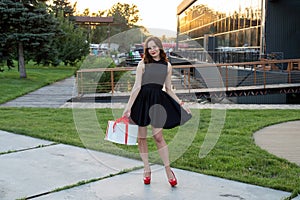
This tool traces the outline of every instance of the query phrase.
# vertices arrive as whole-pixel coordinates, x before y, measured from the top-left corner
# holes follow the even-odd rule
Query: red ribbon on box
[[[116,119],[113,125],[113,132],[115,132],[115,127],[117,124],[118,123],[123,122],[125,125],[125,144],[127,144],[128,140],[128,127],[129,121],[128,117],[124,116],[123,117]]]

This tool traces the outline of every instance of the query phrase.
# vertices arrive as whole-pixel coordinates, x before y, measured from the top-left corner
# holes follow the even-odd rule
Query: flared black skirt
[[[151,125],[156,128],[170,129],[183,124],[187,122],[193,116],[185,111],[172,97],[162,90],[162,86],[158,84],[147,84],[142,87],[137,97],[132,106],[131,111],[130,117],[132,121],[136,124],[140,126],[146,126]]]

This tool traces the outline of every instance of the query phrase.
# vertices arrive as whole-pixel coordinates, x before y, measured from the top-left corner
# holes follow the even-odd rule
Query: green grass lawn
[[[266,126],[286,121],[295,120],[300,120],[299,110],[227,110],[225,124],[220,137],[214,149],[204,158],[199,158],[199,150],[204,139],[209,123],[211,110],[200,110],[201,116],[198,130],[196,136],[185,153],[172,163],[172,167],[178,168],[225,178],[287,191],[291,191],[299,189],[300,167],[285,160],[272,155],[256,146],[253,139],[253,133],[258,130]],[[1,117],[0,122],[0,129],[16,133],[73,145],[89,148],[139,159],[137,147],[131,146],[115,145],[104,140],[107,121],[113,119],[113,114],[111,109],[103,109],[89,110],[82,115],[82,121],[86,126],[82,124],[75,126],[74,119],[74,110],[70,109],[23,108],[1,108],[0,113]],[[176,134],[178,128],[175,128],[164,132],[166,140],[170,142]],[[152,138],[149,136],[149,152],[156,152],[156,147]],[[96,123],[89,121],[89,115],[93,115],[95,112],[97,121]],[[160,162],[155,155],[151,159],[152,162]],[[189,126],[187,126],[187,132],[189,132]],[[77,131],[81,132],[79,135]]]
[[[193,110],[194,116],[200,114],[201,116],[199,122],[193,118],[185,127],[186,134],[182,134],[179,138],[184,146],[185,137],[190,139],[192,130],[196,129],[195,137],[191,138],[191,142],[184,153],[175,159],[173,159],[172,166],[178,168],[253,184],[288,191],[294,191],[294,195],[300,191],[300,167],[285,160],[277,157],[271,154],[255,145],[253,137],[254,132],[264,127],[282,122],[294,120],[300,120],[300,110],[227,110],[225,123],[217,143],[209,154],[203,158],[199,158],[199,152],[209,126],[211,115],[211,110]],[[138,150],[136,146],[126,146],[113,144],[104,140],[105,132],[107,125],[107,121],[122,113],[122,110],[101,109],[61,109],[39,108],[10,108],[0,107],[0,130],[3,130],[62,143],[79,146],[129,157],[139,159]],[[27,67],[28,79],[20,79],[19,74],[16,69],[0,73],[0,103],[10,100],[58,80],[68,77],[74,74],[75,68],[58,67],[56,68],[34,67]],[[149,137],[149,152],[151,152],[150,158],[153,163],[160,163],[153,138]],[[164,131],[165,140],[170,144],[177,135],[178,128]],[[176,154],[177,148],[170,145],[170,156]]]
[[[23,79],[19,78],[19,73],[16,68],[9,71],[0,72],[0,104],[18,97],[35,90],[43,86],[48,85],[56,81],[61,80],[74,74],[75,68],[69,67],[53,67],[49,68],[45,67],[38,67],[29,66],[27,69],[27,78]]]

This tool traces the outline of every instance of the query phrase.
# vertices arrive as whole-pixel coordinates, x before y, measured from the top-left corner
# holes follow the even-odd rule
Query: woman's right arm
[[[125,114],[128,118],[130,115],[131,108],[141,88],[142,81],[142,77],[144,69],[144,62],[142,61],[144,60],[140,61],[137,67],[136,72],[135,82],[130,95],[129,100],[125,109],[123,113],[123,117]]]

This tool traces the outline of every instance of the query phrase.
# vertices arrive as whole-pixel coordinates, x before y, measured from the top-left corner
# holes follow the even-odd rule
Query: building
[[[242,51],[253,54],[245,60],[229,60],[226,62],[237,61],[250,61],[262,58],[274,57],[278,59],[300,58],[300,0],[183,0],[181,4],[177,7],[177,37],[178,43],[196,43],[200,46],[192,50],[205,50],[209,52],[220,52],[229,51],[233,52]]]
[[[177,6],[177,48],[177,54],[181,55],[186,58],[202,62],[229,63],[251,61],[255,61],[263,58],[272,59],[283,59],[300,58],[300,0],[184,0]],[[285,103],[289,102],[289,95],[273,94],[275,95],[269,95],[242,97],[238,97],[234,101],[238,103]],[[230,71],[237,75],[227,81],[233,87],[253,84],[254,76],[253,69],[250,65],[247,70],[231,68]],[[287,81],[288,76],[285,71],[278,70],[266,72],[272,75],[270,80],[266,80],[267,84],[278,84]],[[190,71],[195,79],[204,79],[197,71]],[[188,44],[188,48],[180,48],[180,44]],[[286,65],[278,65],[278,69],[286,69]],[[296,100],[299,102],[299,94]],[[226,77],[222,77],[224,81]]]

